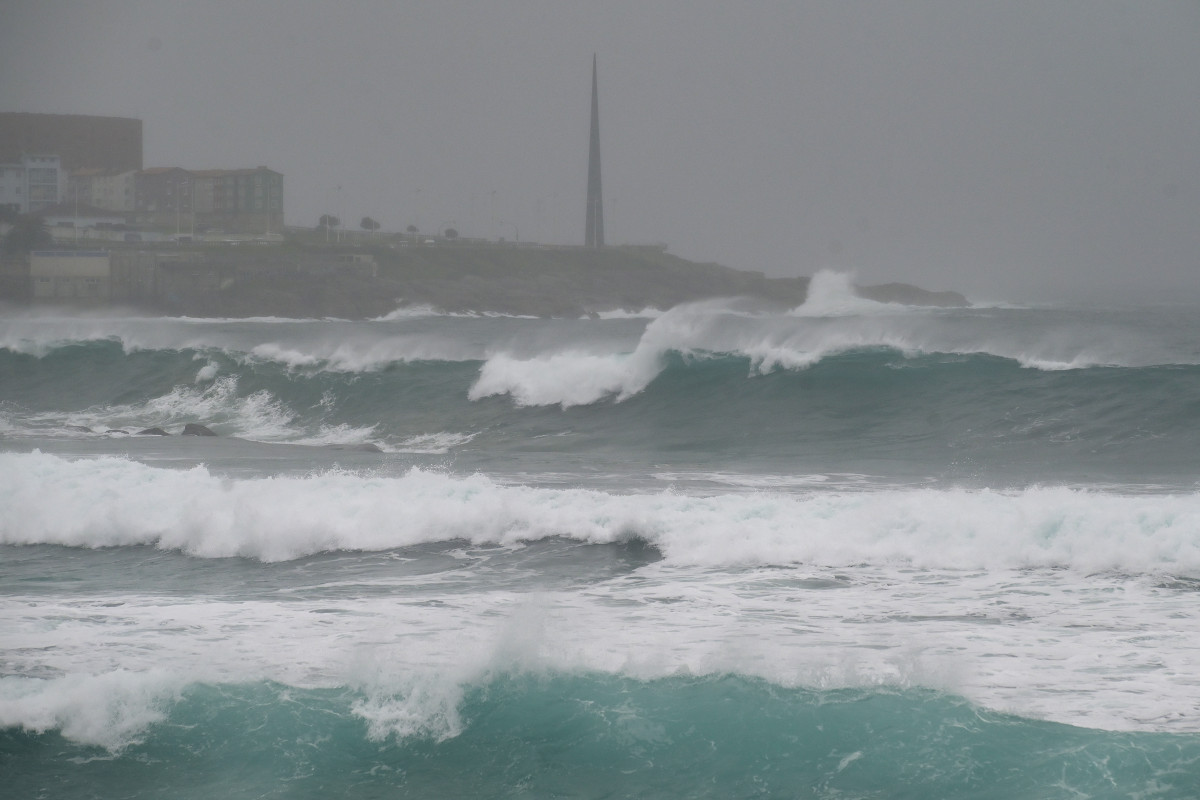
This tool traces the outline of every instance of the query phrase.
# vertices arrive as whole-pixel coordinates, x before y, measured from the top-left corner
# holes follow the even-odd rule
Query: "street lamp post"
[[[338,199],[338,223],[337,228],[336,241],[340,244],[342,236],[342,228],[341,219],[344,215],[344,208],[341,207],[344,205],[344,200],[342,192],[342,185],[337,185]]]
[[[496,239],[496,227],[495,208],[496,190],[492,190],[490,194],[490,226],[489,237],[492,241]]]

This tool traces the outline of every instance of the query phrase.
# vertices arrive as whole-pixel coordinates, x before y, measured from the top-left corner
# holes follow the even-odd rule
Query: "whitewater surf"
[[[857,299],[842,275],[817,276],[806,305],[781,314],[736,299],[578,320],[448,315],[412,308],[370,321],[5,314],[0,322],[0,782],[13,797],[1041,797],[1196,797],[1200,781],[1200,318],[1192,308],[912,308]],[[178,436],[190,421],[211,427],[216,438]]]

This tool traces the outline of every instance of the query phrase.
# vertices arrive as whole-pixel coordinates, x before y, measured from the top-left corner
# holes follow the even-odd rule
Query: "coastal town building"
[[[68,178],[66,199],[72,200],[76,199],[95,207],[118,212],[131,212],[135,210],[136,178],[138,171],[134,170],[119,171],[101,168],[81,168],[71,172]]]
[[[157,167],[139,171],[135,175],[135,211],[140,221],[159,226],[186,224],[182,215],[191,213],[191,174],[180,167]]]
[[[23,213],[25,198],[25,168],[20,164],[0,164],[0,214],[17,215]]]
[[[128,224],[193,236],[205,230],[238,235],[281,236],[283,229],[283,175],[264,166],[235,169],[188,170],[177,166],[143,168],[142,120],[124,118],[14,112],[0,112],[0,211],[27,215],[67,200],[127,215]]]
[[[283,229],[283,175],[264,166],[245,169],[191,171],[193,195],[190,199],[200,220],[208,227],[216,227],[231,233],[244,233],[281,234]]]
[[[35,155],[23,154],[12,163],[0,163],[0,208],[16,214],[32,213],[56,204],[61,200],[66,188],[66,178],[58,155]]]
[[[56,155],[27,155],[22,158],[22,162],[26,169],[27,191],[27,203],[24,213],[32,213],[58,203],[65,187],[65,175],[62,171],[60,157]]]
[[[135,173],[135,217],[139,223],[166,228],[174,227],[178,232],[217,229],[229,233],[281,234],[283,227],[283,175],[264,166],[246,169],[188,170],[178,167],[152,168]]]

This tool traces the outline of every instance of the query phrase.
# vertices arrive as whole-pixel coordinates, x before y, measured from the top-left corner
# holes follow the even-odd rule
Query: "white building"
[[[26,171],[24,166],[19,164],[0,164],[0,210],[18,214],[24,213],[26,205]]]
[[[56,204],[62,200],[66,183],[59,156],[55,155],[23,155],[19,163],[9,164],[0,164],[0,205],[21,214],[34,212]]]

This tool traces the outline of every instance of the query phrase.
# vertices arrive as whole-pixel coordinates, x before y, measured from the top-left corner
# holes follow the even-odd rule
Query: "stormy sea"
[[[1200,795],[1200,314],[1192,307],[992,306],[933,310],[857,299],[844,275],[820,274],[804,305],[781,313],[735,299],[569,320],[445,314],[410,306],[380,319],[208,319],[15,311],[0,315],[0,795],[10,798],[1194,798]],[[186,423],[206,425],[216,436],[179,436]]]

